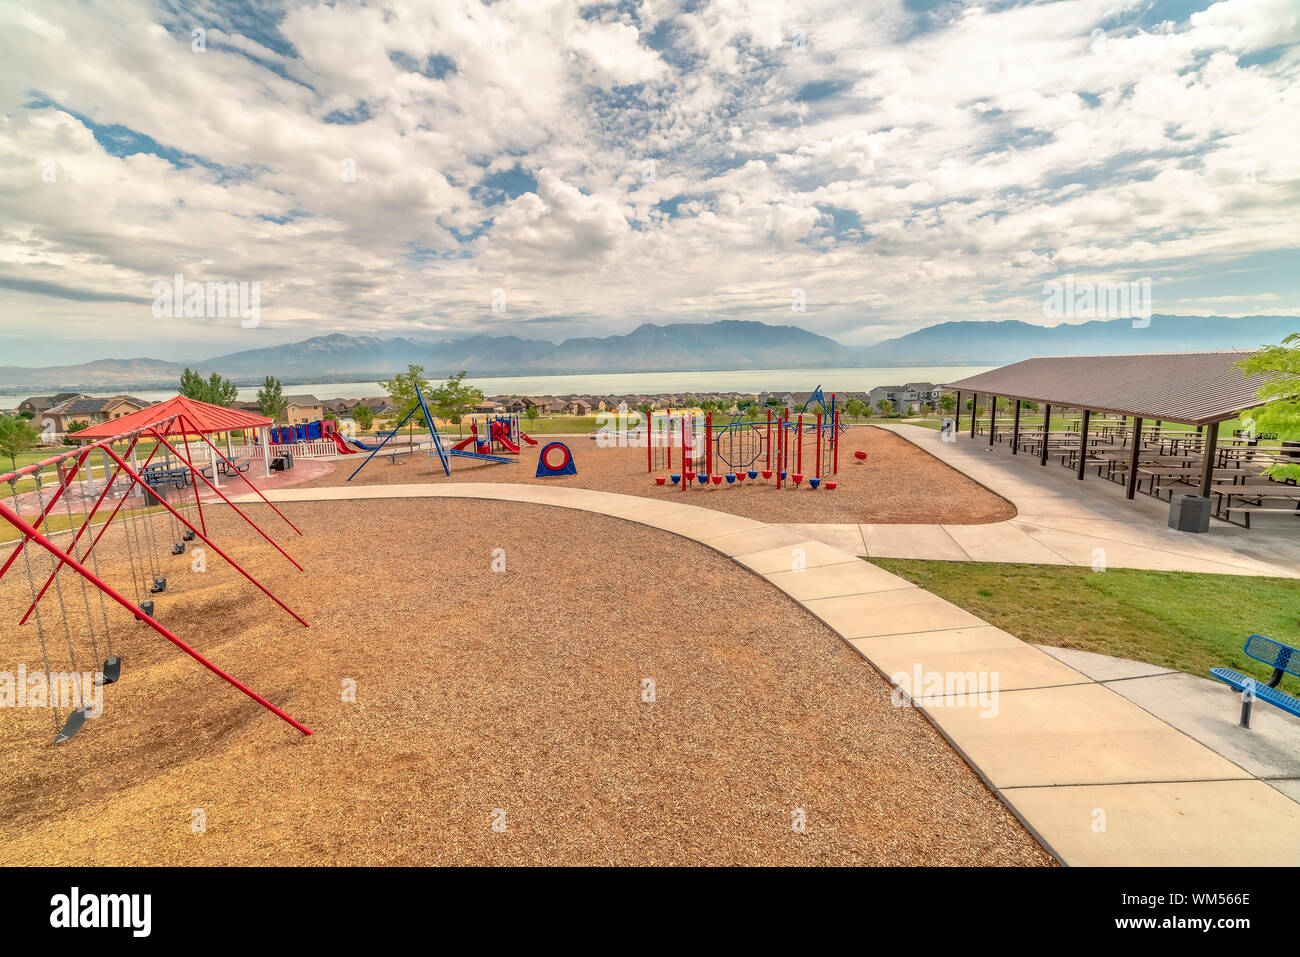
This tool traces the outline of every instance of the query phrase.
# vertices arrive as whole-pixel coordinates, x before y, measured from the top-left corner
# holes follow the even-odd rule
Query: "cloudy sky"
[[[627,331],[640,323],[742,318],[791,323],[859,345],[947,319],[1044,319],[1043,283],[1070,275],[1089,282],[1150,280],[1156,312],[1226,315],[1300,313],[1300,3],[1295,0],[1059,0],[1052,2],[889,0],[704,0],[585,3],[562,0],[373,0],[357,3],[6,0],[0,13],[0,364],[44,365],[106,357],[196,358],[332,333],[441,337],[482,332],[549,338]],[[260,283],[261,323],[153,315],[155,286],[179,273],[187,280]],[[807,311],[793,313],[794,289],[803,290]]]

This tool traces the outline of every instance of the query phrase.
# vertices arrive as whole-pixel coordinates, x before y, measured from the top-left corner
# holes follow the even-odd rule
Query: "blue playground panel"
[[[451,449],[445,453],[449,456],[456,456],[496,463],[513,464],[519,460],[513,458],[502,456]]]

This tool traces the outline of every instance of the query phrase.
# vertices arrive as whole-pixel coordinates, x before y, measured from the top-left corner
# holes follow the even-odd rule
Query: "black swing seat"
[[[150,592],[155,594],[165,591],[167,583],[166,577],[155,577],[149,589]]]
[[[121,671],[121,659],[118,655],[105,659],[102,670],[102,684],[108,684],[115,683],[120,679]]]
[[[144,616],[153,617],[154,611],[154,602],[151,600],[146,600],[139,603],[139,607]]]
[[[192,529],[188,529],[184,531],[184,532],[182,537],[184,541],[193,541],[195,537],[195,533]]]
[[[172,547],[172,554],[178,556],[184,554],[185,550],[185,545],[181,542],[176,542]]]
[[[72,739],[81,729],[91,712],[91,706],[84,707],[72,710],[62,727],[56,735],[54,741],[55,745]]]

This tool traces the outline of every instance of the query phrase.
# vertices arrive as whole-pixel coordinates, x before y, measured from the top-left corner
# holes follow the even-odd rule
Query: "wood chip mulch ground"
[[[105,690],[106,711],[69,744],[52,746],[51,714],[38,708],[0,710],[0,864],[1004,864],[1047,865],[1052,860],[917,711],[891,706],[888,684],[820,622],[759,578],[696,543],[603,516],[529,505],[446,499],[295,505],[288,512],[306,536],[286,535],[266,507],[249,508],[308,569],[298,573],[227,511],[208,509],[216,540],[312,623],[303,629],[209,552],[205,572],[190,571],[193,557],[161,557],[169,588],[157,600],[159,620],[317,732],[304,738],[118,610],[112,613],[116,643],[126,662],[122,682]],[[0,579],[0,670],[40,667],[35,628],[14,625],[29,600],[25,574]],[[129,593],[117,526],[104,541],[101,569]],[[41,602],[53,652],[64,639],[53,602]],[[83,661],[90,658],[82,611],[72,624]],[[80,607],[79,585],[61,575],[68,606]],[[806,833],[791,829],[796,808],[806,813]],[[654,702],[643,701],[644,679],[654,680]]]
[[[872,426],[850,426],[841,441],[838,486],[835,490],[802,488],[777,490],[772,482],[761,480],[734,485],[678,487],[654,485],[654,475],[667,474],[667,468],[648,474],[645,448],[604,448],[588,436],[554,437],[570,446],[577,469],[576,476],[536,478],[537,458],[548,437],[538,436],[539,446],[526,446],[513,464],[484,464],[460,457],[451,457],[452,482],[540,483],[585,488],[691,503],[770,523],[981,524],[1008,520],[1017,514],[1013,505],[901,437]],[[305,486],[408,484],[449,481],[436,461],[431,475],[429,455],[420,451],[391,463],[384,454],[377,455],[349,484],[346,480],[365,457],[360,454],[339,459],[332,472],[298,484]],[[805,451],[805,472],[812,473],[811,442]],[[673,449],[674,471],[680,472],[680,449]],[[860,463],[852,452],[866,451],[867,459]]]

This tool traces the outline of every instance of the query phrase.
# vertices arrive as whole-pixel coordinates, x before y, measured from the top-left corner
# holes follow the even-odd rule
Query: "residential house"
[[[592,413],[592,404],[585,399],[576,397],[572,397],[567,399],[561,400],[555,411],[560,414],[575,415],[587,415]]]
[[[74,392],[64,392],[55,395],[33,396],[20,402],[17,408],[19,412],[29,412],[35,415],[46,411],[54,406],[61,404],[73,398],[82,397],[88,397],[83,394]]]
[[[38,413],[35,418],[42,430],[62,433],[67,432],[69,424],[82,421],[88,425],[98,425],[141,410],[151,404],[132,396],[120,395],[109,397],[97,397],[75,394],[69,398]]]
[[[320,400],[312,394],[302,394],[285,396],[285,418],[289,425],[305,424],[323,419],[324,409]]]
[[[899,385],[878,386],[870,391],[866,400],[873,411],[878,411],[880,399],[889,399],[895,412],[906,414],[915,414],[924,410],[936,411],[943,392],[941,388],[929,382],[913,382]]]
[[[506,411],[515,414],[526,414],[528,407],[536,407],[540,414],[549,414],[552,410],[551,404],[546,399],[532,396],[521,396],[510,399],[507,403]]]

